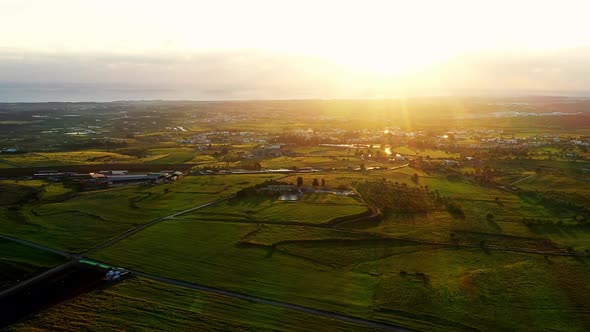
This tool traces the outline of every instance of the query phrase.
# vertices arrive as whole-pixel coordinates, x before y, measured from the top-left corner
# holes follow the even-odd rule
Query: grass
[[[564,247],[570,247],[576,251],[581,252],[585,251],[586,249],[590,249],[590,227],[578,225],[543,224],[545,225],[532,225],[526,229],[530,234],[548,239]]]
[[[58,200],[70,195],[74,192],[71,188],[64,187],[63,183],[50,183],[40,180],[0,180],[0,206],[4,206],[17,204],[21,204],[26,201],[37,198],[43,201],[47,201]]]
[[[275,246],[281,242],[297,240],[297,241],[330,240],[365,239],[366,235],[356,233],[352,232],[327,228],[321,228],[293,225],[282,225],[262,224],[257,227],[256,230],[241,238],[241,242],[266,246]]]
[[[254,224],[234,223],[198,222],[186,220],[169,220],[162,224],[156,225],[103,251],[96,253],[93,258],[160,275],[238,291],[257,296],[357,314],[361,312],[368,313],[374,280],[371,276],[344,271],[339,271],[279,252],[274,253],[262,247],[237,245],[240,239],[255,231],[258,227]]]
[[[160,283],[142,278],[130,278],[108,288],[93,291],[51,308],[12,328],[13,331],[48,330],[57,331],[80,330],[102,331],[111,330],[143,331],[147,330],[162,331],[307,331],[372,331],[372,329],[340,321],[276,307]]]
[[[446,179],[447,178],[436,176],[420,177],[419,180],[420,184],[429,186],[430,190],[438,190],[441,195],[450,195],[459,196],[482,199],[495,199],[495,197],[503,197],[508,195],[507,193],[498,189],[491,187],[485,187],[475,184],[459,180],[454,181]]]
[[[359,158],[351,156],[349,157],[330,157],[318,156],[296,157],[290,157],[282,156],[270,159],[266,159],[261,162],[264,168],[281,168],[304,167],[314,167],[322,169],[347,167],[349,165],[359,166],[362,162]]]
[[[190,148],[180,148],[171,148],[151,149],[147,150],[146,154],[152,156],[146,163],[161,164],[179,164],[184,163],[190,161],[195,157],[195,153],[194,149]]]
[[[58,200],[74,193],[73,189],[71,188],[64,187],[62,183],[51,183],[43,185],[43,192],[40,198],[44,201]]]
[[[446,331],[501,330],[527,331],[539,330],[582,331],[589,329],[590,286],[586,283],[590,270],[590,258],[549,256],[495,250],[500,248],[562,253],[568,245],[579,251],[590,247],[590,233],[585,227],[569,225],[524,226],[522,218],[553,219],[556,215],[536,203],[511,193],[465,181],[453,181],[439,175],[424,174],[408,168],[398,170],[362,172],[330,172],[286,176],[281,181],[294,182],[301,175],[308,186],[314,177],[331,187],[384,178],[412,186],[411,174],[419,173],[418,185],[425,185],[460,204],[465,213],[465,219],[453,219],[443,207],[423,214],[399,215],[386,213],[382,222],[347,224],[347,229],[327,229],[320,223],[337,216],[365,210],[365,205],[358,198],[313,193],[296,202],[283,202],[265,197],[230,200],[153,226],[93,255],[94,259],[163,276],[236,291],[244,293],[397,324],[420,330]],[[279,176],[265,175],[191,176],[169,185],[118,188],[81,194],[72,198],[66,188],[40,182],[3,183],[17,188],[26,196],[28,190],[41,190],[41,200],[15,211],[8,195],[3,198],[7,203],[0,211],[0,231],[68,250],[77,251],[115,235],[136,224],[233,193],[242,188]],[[214,330],[224,320],[237,329],[276,329],[268,319],[273,309],[262,309],[250,319],[228,319],[217,304],[206,305],[217,309],[207,313],[207,319],[190,321],[174,297],[180,290],[161,296],[160,287],[137,278],[142,285],[120,297],[115,293],[95,292],[35,318],[33,327],[49,323],[52,317],[72,317],[72,329],[97,321],[96,329],[125,326],[131,329],[144,329],[150,324],[166,329],[181,329],[186,326]],[[574,185],[568,178],[546,174],[538,183],[534,177],[521,183],[540,187],[545,180],[558,190]],[[123,304],[84,314],[86,307],[103,308],[108,299],[116,299]],[[170,318],[163,313],[155,300],[172,313]],[[140,317],[141,326],[129,323],[134,316]],[[310,224],[291,225],[273,224],[290,221]],[[455,247],[451,244],[469,244],[470,248]],[[66,326],[65,318],[53,318]],[[248,310],[241,303],[236,310]]]
[[[381,272],[403,269],[409,273],[422,272],[428,279],[419,278],[409,275],[392,274],[381,279],[376,302],[381,305],[376,317],[388,320],[410,306],[415,308],[413,319],[449,324],[453,329],[462,330],[467,326],[483,330],[546,330],[581,331],[587,328],[589,322],[583,311],[588,302],[582,298],[588,294],[588,287],[580,284],[587,272],[587,262],[581,264],[570,258],[546,260],[541,256],[496,253],[485,255],[467,251],[436,250],[413,253],[408,255],[394,256],[378,262],[371,262],[361,265],[357,269]]]
[[[6,206],[18,204],[23,200],[36,195],[39,191],[39,189],[36,180],[35,184],[27,185],[23,185],[23,181],[18,181],[2,180],[0,183],[0,206]]]
[[[533,176],[517,183],[516,186],[524,190],[529,190],[533,191],[536,190],[543,191],[552,190],[564,192],[572,192],[584,194],[590,198],[590,179],[588,176],[572,175],[568,175],[564,174],[560,175],[544,174]]]
[[[210,155],[195,155],[190,161],[190,163],[205,164],[212,163],[216,163],[217,161],[217,159],[216,159]]]
[[[315,193],[305,195],[298,201],[280,201],[275,197],[266,197],[266,196],[243,198],[237,198],[196,211],[195,216],[199,218],[212,219],[223,219],[229,217],[238,220],[240,219],[252,221],[267,222],[291,222],[320,224],[339,217],[358,214],[367,211],[367,207],[356,197],[338,196],[331,194],[324,194]]]
[[[350,171],[338,171],[336,172],[325,172],[308,174],[297,174],[291,175],[282,180],[283,182],[292,183],[296,184],[297,177],[302,177],[304,186],[311,186],[314,178],[317,178],[320,183],[323,178],[326,182],[326,186],[330,188],[335,188],[339,186],[349,186],[353,183],[363,181],[370,176],[366,173]]]
[[[584,313],[589,303],[590,287],[584,281],[590,271],[590,260],[580,258],[556,257],[474,249],[444,248],[401,240],[377,240],[357,233],[300,226],[268,225],[260,226],[242,223],[187,220],[170,220],[148,229],[94,255],[96,259],[155,274],[264,297],[375,319],[423,330],[445,331],[496,330],[553,330],[580,331],[589,326],[590,320]]]
[[[397,147],[393,149],[392,153],[398,153],[404,155],[422,156],[424,157],[429,156],[435,159],[450,159],[459,158],[461,155],[454,153],[448,153],[442,150],[426,149],[417,149],[406,147]]]
[[[32,277],[64,262],[64,258],[55,254],[49,253],[10,241],[0,239],[0,290],[7,288],[21,281]]]
[[[64,165],[87,164],[118,163],[132,162],[137,160],[136,158],[121,154],[111,152],[99,151],[90,151],[47,152],[41,152],[4,156],[3,159],[10,162],[24,166],[40,167],[45,166],[59,166]]]
[[[590,167],[590,163],[587,161],[571,161],[549,160],[497,160],[490,162],[490,167],[502,167],[511,169],[534,170],[538,168],[545,169],[575,170],[579,170],[584,169]]]
[[[153,186],[130,186],[98,191],[84,192],[61,201],[51,200],[30,203],[23,206],[7,207],[0,209],[0,232],[70,252],[79,252],[90,248],[136,226],[160,217],[172,214],[234,193],[242,188],[277,176],[271,175],[233,175],[231,176],[214,176],[186,177],[173,183]],[[50,198],[56,192],[50,191]],[[57,194],[63,189],[56,188]]]

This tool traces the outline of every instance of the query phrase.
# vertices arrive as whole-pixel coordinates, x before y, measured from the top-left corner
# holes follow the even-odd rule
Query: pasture
[[[366,205],[357,197],[340,196],[324,193],[313,193],[303,195],[298,201],[281,201],[275,196],[262,196],[240,198],[236,198],[196,211],[193,215],[198,218],[223,220],[224,218],[241,219],[253,222],[288,223],[290,222],[320,224],[339,217],[358,214],[367,211]]]
[[[176,147],[174,148],[170,148],[148,149],[146,152],[146,156],[148,156],[149,160],[146,160],[146,163],[161,164],[179,164],[187,162],[192,160],[196,154],[193,148],[186,148]]]
[[[321,331],[373,331],[361,326],[286,309],[246,301],[160,283],[142,278],[131,278],[105,289],[95,290],[64,303],[59,304],[43,312],[37,314],[30,319],[13,327],[12,331],[51,330],[145,330],[174,331],[234,330],[239,331],[304,331],[308,330]]]
[[[87,150],[85,151],[51,152],[41,152],[11,155],[3,156],[3,159],[9,162],[23,166],[35,167],[71,165],[82,164],[124,163],[134,162],[138,159],[127,155],[111,152],[92,150]]]
[[[548,329],[579,331],[590,325],[590,320],[583,314],[590,288],[584,281],[590,271],[588,260],[565,257],[554,257],[470,248],[461,249],[405,240],[374,238],[370,234],[297,226],[244,224],[227,221],[168,220],[95,254],[95,259],[172,278],[190,281],[259,296],[403,325],[421,330],[446,331],[495,330],[511,329],[517,331]]]
[[[48,188],[55,188],[43,193],[40,200],[35,200],[9,207],[5,207],[0,210],[0,232],[70,252],[79,252],[90,248],[140,224],[221,198],[229,196],[244,187],[250,186],[268,179],[276,178],[276,175],[233,175],[229,176],[214,176],[186,177],[173,183],[158,185],[129,186],[117,187],[104,190],[64,194],[68,192],[57,184],[50,184]],[[16,188],[21,191],[31,190],[29,186],[19,184]],[[7,194],[5,200],[17,199]],[[62,196],[62,200],[55,199]]]

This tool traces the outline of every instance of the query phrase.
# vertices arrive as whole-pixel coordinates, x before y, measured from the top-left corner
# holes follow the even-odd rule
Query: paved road
[[[390,170],[394,170],[404,168],[409,166],[409,164],[405,164],[403,165],[398,166],[394,167],[391,167]]]
[[[511,186],[525,180],[535,176],[535,174],[532,174],[530,175],[515,181],[514,182],[509,184]]]

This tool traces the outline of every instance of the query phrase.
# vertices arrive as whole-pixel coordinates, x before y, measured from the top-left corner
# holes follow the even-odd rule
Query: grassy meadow
[[[220,198],[229,196],[243,187],[251,186],[266,179],[276,178],[275,175],[254,176],[250,175],[236,175],[234,176],[187,177],[173,183],[150,186],[125,186],[96,191],[71,193],[59,183],[46,185],[38,181],[25,185],[10,183],[3,185],[10,186],[9,192],[23,192],[20,196],[5,194],[0,198],[6,202],[0,208],[0,232],[70,252],[79,252],[90,248],[140,224]],[[22,202],[22,198],[32,193],[40,197]]]
[[[571,177],[572,165],[554,164],[566,168],[563,172],[533,172],[534,164],[520,166],[502,177],[502,184],[517,182],[514,190],[435,172],[427,172],[408,167],[364,172],[340,170],[306,174],[189,176],[173,183],[153,186],[125,186],[89,192],[76,192],[59,184],[36,181],[0,181],[5,191],[0,193],[0,232],[72,252],[84,251],[139,224],[233,194],[243,188],[272,179],[295,183],[300,175],[306,187],[323,178],[329,188],[345,187],[354,190],[362,182],[390,181],[412,189],[428,190],[460,206],[464,214],[461,218],[451,214],[444,204],[414,214],[384,211],[382,220],[364,220],[333,227],[326,223],[334,218],[362,213],[370,206],[362,197],[314,193],[303,195],[297,202],[279,201],[276,197],[260,196],[235,198],[159,223],[92,255],[92,259],[161,276],[258,296],[429,331],[585,331],[589,329],[590,259],[583,251],[590,248],[590,232],[587,225],[577,224],[523,192],[560,191],[588,196],[584,177]],[[107,289],[93,291],[44,312],[14,329],[19,330],[49,326],[56,329],[112,329],[183,329],[290,330],[322,329],[357,330],[357,326],[170,286],[135,277]],[[328,167],[361,163],[347,156],[325,157],[330,150],[302,149],[309,157],[276,157],[262,162],[265,167],[319,166]],[[154,164],[161,156],[168,162],[215,161],[181,149],[176,153],[164,148],[152,150]],[[450,154],[440,151],[431,158],[452,158]],[[534,225],[524,222],[531,219],[542,221]]]
[[[155,274],[232,290],[262,297],[290,302],[403,325],[421,330],[446,331],[501,330],[508,328],[519,331],[538,330],[558,330],[583,331],[590,322],[584,313],[590,289],[583,281],[590,272],[590,260],[565,257],[553,257],[475,248],[449,247],[407,240],[376,238],[358,232],[298,226],[245,224],[228,221],[171,220],[148,229],[94,255],[96,259]]]
[[[236,198],[196,211],[193,215],[198,218],[225,220],[224,219],[267,222],[286,223],[290,222],[320,224],[339,217],[358,214],[367,211],[366,205],[357,197],[341,196],[323,193],[304,194],[298,201],[280,201],[275,197],[262,196],[243,198]]]

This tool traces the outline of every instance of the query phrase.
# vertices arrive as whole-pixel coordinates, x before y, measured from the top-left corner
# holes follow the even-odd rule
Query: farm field
[[[9,162],[25,167],[56,166],[65,165],[88,164],[117,163],[135,162],[136,158],[121,154],[103,151],[72,151],[70,152],[39,152],[7,156],[3,156],[3,159]]]
[[[162,164],[180,164],[192,160],[195,156],[194,149],[188,148],[163,148],[161,149],[148,149],[146,152],[147,155],[151,156],[147,162],[147,163]]]
[[[44,252],[40,250],[31,248],[8,240],[0,239],[0,291],[16,284],[20,281],[25,280],[45,271],[66,261],[63,257],[55,254]]]
[[[409,155],[427,157],[439,159],[454,159],[459,157],[459,155],[454,153],[450,153],[442,150],[428,149],[415,149],[405,146],[397,147],[392,149],[394,153],[398,153],[404,155]]]
[[[117,330],[204,331],[225,331],[229,330],[244,331],[334,331],[374,331],[358,325],[265,305],[165,284],[138,277],[125,280],[108,288],[96,290],[68,301],[36,315],[25,322],[12,327],[11,331],[47,330],[58,331],[67,331],[83,329],[96,331]]]
[[[509,326],[516,331],[536,328],[582,331],[590,322],[584,312],[585,298],[590,292],[587,285],[579,286],[589,272],[589,260],[564,257],[549,257],[509,252],[450,248],[406,240],[376,239],[368,235],[323,229],[314,230],[301,226],[296,230],[288,230],[293,226],[247,224],[230,222],[183,220],[171,220],[155,226],[96,254],[92,258],[159,275],[215,286],[257,296],[290,302],[362,317],[369,317],[418,329],[439,330],[505,329]],[[504,302],[512,304],[507,306],[497,306]],[[549,311],[542,308],[561,308]],[[502,286],[502,292],[494,292]]]
[[[243,187],[277,177],[273,175],[254,176],[250,175],[231,175],[233,176],[187,177],[173,183],[153,186],[125,186],[104,190],[78,193],[74,195],[66,195],[62,201],[54,198],[61,193],[59,188],[43,192],[40,200],[29,201],[17,210],[8,206],[0,207],[0,233],[14,236],[67,251],[78,252],[88,249],[108,239],[140,224],[220,198],[229,196]],[[24,190],[30,190],[30,186],[18,186]],[[48,188],[53,188],[51,184]]]
[[[240,240],[255,232],[259,226],[250,224],[227,222],[202,222],[190,220],[170,220],[150,228],[95,254],[91,258],[172,278],[221,287],[265,298],[276,299],[316,307],[321,303],[329,304],[320,307],[330,310],[336,310],[346,303],[349,310],[367,312],[370,303],[368,295],[374,282],[370,276],[344,271],[339,271],[261,246],[251,245],[237,245]],[[308,287],[313,287],[315,293],[313,297],[301,291]],[[123,250],[126,255],[114,254]],[[143,247],[151,242],[149,248]],[[171,264],[176,266],[170,270]]]
[[[517,183],[518,187],[524,190],[553,190],[565,192],[572,192],[587,195],[585,196],[590,197],[590,177],[576,177],[565,175],[560,175],[543,174],[539,175],[533,175]]]
[[[339,168],[346,167],[350,165],[357,167],[361,162],[359,158],[353,156],[351,157],[330,157],[318,156],[296,157],[283,157],[285,156],[263,160],[262,165],[267,168],[283,168],[304,167],[333,168],[337,167]]]
[[[290,222],[319,224],[324,223],[335,218],[362,213],[367,211],[366,205],[359,199],[355,197],[341,196],[337,196],[333,194],[317,193],[303,195],[300,200],[294,201],[279,201],[276,197],[260,196],[256,197],[236,198],[210,206],[198,211],[193,214],[196,218],[215,219],[221,220],[228,218],[234,220],[241,219],[253,222],[288,223]]]
[[[276,306],[245,301],[232,292],[400,326],[417,331],[523,331],[590,331],[590,135],[590,100],[583,98],[539,97],[515,98],[440,98],[348,100],[202,101],[124,101],[109,103],[1,103],[0,112],[0,233],[73,254],[71,260],[95,260],[105,265],[87,268],[101,280],[107,266],[131,269],[129,278],[113,284],[100,280],[92,290],[29,316],[8,330],[107,330],[362,331],[364,327]],[[0,240],[0,290],[68,261],[59,256]],[[128,170],[132,174],[144,174],[147,184],[123,184],[89,174],[104,170]],[[224,296],[176,286],[174,280],[227,291]],[[183,177],[162,174],[164,169],[184,172]],[[288,173],[265,173],[266,169],[289,168]],[[257,174],[230,174],[238,170],[263,171]]]
[[[350,171],[339,171],[337,172],[328,172],[299,174],[295,175],[290,175],[281,180],[281,181],[289,183],[296,183],[297,177],[302,177],[304,186],[308,186],[312,185],[314,178],[317,178],[319,182],[323,178],[326,182],[326,186],[332,188],[336,188],[339,186],[345,186],[350,187],[351,184],[367,179],[371,176],[369,174],[365,173]]]

